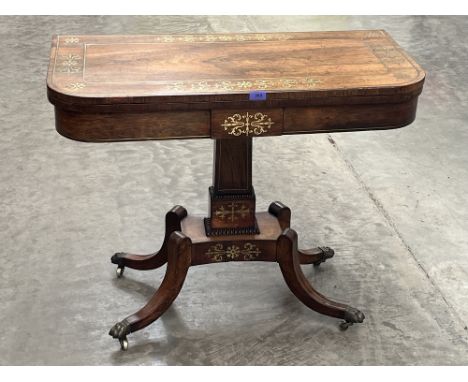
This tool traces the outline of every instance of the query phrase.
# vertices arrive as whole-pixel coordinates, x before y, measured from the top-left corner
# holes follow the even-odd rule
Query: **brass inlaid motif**
[[[208,88],[209,86],[208,82],[204,81],[200,81],[198,82],[192,83],[191,87],[193,91],[194,90],[202,91]]]
[[[59,59],[57,67],[57,71],[64,73],[77,73],[81,72],[81,58],[79,55],[73,54],[69,54],[67,55],[63,55],[59,56]]]
[[[368,43],[372,50],[375,55],[384,65],[391,64],[397,65],[398,63],[402,61],[403,57],[401,53],[396,49],[392,46],[388,46],[378,45],[374,43]]]
[[[239,219],[244,219],[250,212],[249,208],[243,204],[236,203],[232,202],[226,205],[221,205],[215,212],[215,216],[221,220],[233,222]]]
[[[74,91],[77,90],[79,90],[85,88],[86,84],[81,82],[74,82],[76,83],[71,83],[65,86],[67,88]]]
[[[79,39],[76,37],[68,37],[64,39],[65,44],[75,44],[79,43]]]
[[[224,249],[224,245],[219,243],[214,245],[209,248],[205,255],[212,259],[213,261],[218,262],[233,260],[253,260],[259,257],[261,253],[260,249],[254,244],[250,243],[245,243],[242,249],[239,246],[235,245],[228,246]]]
[[[321,81],[307,77],[305,78],[290,78],[270,79],[248,80],[197,81],[199,82],[187,81],[178,81],[168,85],[170,90],[181,91],[241,91],[264,90],[298,89],[310,89],[315,88]]]
[[[221,125],[228,134],[236,136],[240,136],[243,134],[247,136],[252,135],[260,135],[268,131],[274,123],[267,115],[260,112],[253,114],[248,113],[244,114],[235,114],[227,118]]]

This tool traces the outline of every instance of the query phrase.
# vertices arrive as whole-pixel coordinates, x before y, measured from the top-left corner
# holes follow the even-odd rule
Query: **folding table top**
[[[410,124],[415,118],[418,97],[422,90],[425,74],[418,64],[405,53],[385,31],[379,30],[253,34],[161,35],[57,36],[53,38],[47,84],[48,96],[55,109],[57,132],[72,139],[97,142],[107,141],[188,138],[225,138],[397,128]]]
[[[97,36],[92,35],[54,36],[52,44],[47,82],[49,99],[56,105],[72,105],[171,104],[203,103],[211,107],[221,103],[250,101],[253,97],[266,102],[283,100],[289,102],[306,99],[320,103],[329,98],[344,97],[348,99],[365,96],[387,96],[397,101],[400,95],[413,96],[421,92],[425,74],[418,64],[405,53],[384,30],[363,30],[359,31],[250,34],[176,35],[119,35]]]

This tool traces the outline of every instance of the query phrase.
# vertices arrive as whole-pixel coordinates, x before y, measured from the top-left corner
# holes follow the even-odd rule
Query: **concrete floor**
[[[468,27],[467,17],[302,17],[0,17],[0,26],[0,257],[0,364],[5,365],[337,365],[468,365],[468,142],[467,49],[465,34]],[[386,29],[428,72],[415,124],[400,130],[265,138],[254,142],[254,180],[260,211],[273,200],[279,200],[292,208],[294,225],[303,246],[328,245],[336,249],[336,257],[319,268],[305,267],[306,274],[322,293],[363,309],[367,321],[341,333],[337,320],[317,314],[301,304],[288,290],[275,263],[232,263],[190,268],[182,293],[167,313],[150,327],[129,336],[130,351],[120,352],[118,342],[106,334],[113,324],[142,306],[161,282],[165,269],[148,272],[126,270],[125,277],[117,281],[109,258],[114,251],[152,252],[160,247],[165,212],[175,204],[185,205],[190,213],[204,214],[207,210],[207,189],[211,182],[212,142],[208,140],[88,144],[68,140],[55,133],[53,108],[46,99],[45,79],[52,33],[131,34]],[[294,211],[308,211],[301,217]]]

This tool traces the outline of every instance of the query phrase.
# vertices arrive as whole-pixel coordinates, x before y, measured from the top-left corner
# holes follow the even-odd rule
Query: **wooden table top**
[[[248,34],[176,35],[81,35],[53,36],[47,82],[48,98],[56,107],[57,131],[73,139],[99,141],[105,140],[156,139],[206,137],[223,138],[222,128],[234,114],[224,110],[235,110],[249,118],[244,110],[257,111],[268,110],[275,120],[262,135],[269,135],[400,127],[412,122],[415,116],[417,98],[422,91],[425,73],[384,30],[363,30],[357,31]],[[106,131],[97,132],[100,127]],[[133,125],[133,130],[125,126]]]
[[[331,95],[356,96],[360,95],[405,93],[420,90],[425,72],[382,30],[360,31],[251,34],[182,35],[153,36],[145,35],[124,36],[120,35],[96,36],[91,35],[57,36],[53,38],[47,83],[51,98],[70,103],[91,104],[105,104],[169,102],[199,102],[214,99],[233,100],[245,98],[251,91],[266,91],[268,98],[302,97],[306,93],[320,93],[320,97]]]

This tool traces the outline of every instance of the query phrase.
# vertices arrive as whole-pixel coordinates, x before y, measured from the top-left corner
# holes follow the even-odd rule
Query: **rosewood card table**
[[[143,308],[113,326],[109,334],[120,341],[121,349],[128,349],[127,335],[145,327],[160,317],[177,297],[190,266],[231,261],[265,261],[278,262],[287,285],[306,306],[322,314],[342,319],[341,328],[364,321],[364,314],[356,308],[332,301],[315,290],[301,270],[300,264],[319,264],[334,256],[334,250],[324,246],[306,250],[298,249],[296,232],[290,228],[290,209],[278,201],[272,203],[267,212],[257,212],[252,177],[252,138],[283,135],[397,128],[410,124],[415,118],[418,97],[422,90],[425,73],[383,30],[255,34],[169,35],[69,35],[53,37],[47,82],[48,98],[55,107],[56,130],[64,136],[78,141],[97,142],[138,140],[214,138],[214,162],[213,183],[209,190],[210,207],[207,216],[191,216],[183,206],[175,206],[166,215],[164,240],[159,252],[140,255],[118,252],[110,260],[117,265],[117,276],[121,277],[126,267],[142,270],[155,269],[167,263],[167,270],[161,286]]]

